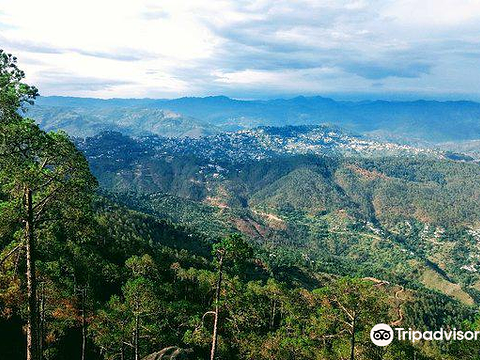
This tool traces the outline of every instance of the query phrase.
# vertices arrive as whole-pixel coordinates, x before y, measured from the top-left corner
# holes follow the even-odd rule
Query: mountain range
[[[234,131],[262,126],[311,125],[328,124],[338,126],[351,131],[384,140],[392,140],[409,144],[454,142],[456,143],[480,139],[480,103],[466,101],[362,101],[358,102],[338,101],[318,96],[312,97],[301,96],[289,99],[259,100],[237,100],[222,96],[213,96],[204,98],[154,99],[103,99],[60,97],[40,97],[29,113],[46,129],[64,129],[76,136],[91,136],[102,130],[118,130],[127,135],[197,136],[225,131]]]

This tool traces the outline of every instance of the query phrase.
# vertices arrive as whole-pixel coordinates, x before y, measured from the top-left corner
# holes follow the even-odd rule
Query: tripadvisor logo
[[[389,325],[381,323],[376,325],[371,329],[370,333],[370,337],[373,343],[378,346],[386,346],[390,344],[393,340],[394,331],[393,330]]]
[[[462,331],[455,328],[448,330],[442,329],[435,331],[418,331],[410,329],[398,328],[392,329],[389,325],[381,323],[376,325],[371,329],[370,334],[371,341],[378,346],[386,346],[391,343],[396,335],[397,340],[404,341],[410,341],[414,343],[421,340],[428,341],[448,341],[452,340],[456,341],[467,340],[476,340],[480,338],[480,331]]]

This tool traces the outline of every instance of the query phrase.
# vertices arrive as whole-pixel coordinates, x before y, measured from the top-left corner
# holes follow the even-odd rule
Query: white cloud
[[[384,10],[384,15],[395,19],[404,24],[417,27],[434,26],[456,26],[480,19],[480,0],[424,0],[420,1],[412,0],[396,0]]]
[[[474,80],[480,80],[480,70],[470,66],[472,58],[478,60],[480,0],[262,0],[181,0],[137,0],[133,1],[119,0],[46,0],[42,1],[0,0],[0,47],[16,54],[30,81],[38,86],[44,95],[54,94],[109,97],[166,97],[213,94],[219,92],[239,95],[239,89],[244,89],[246,98],[251,93],[267,95],[284,91],[293,94],[358,90],[369,91],[378,87],[378,79],[383,79],[382,91],[421,91],[441,83],[445,93],[462,88],[467,92],[479,94]],[[469,74],[462,75],[462,63],[468,64]]]

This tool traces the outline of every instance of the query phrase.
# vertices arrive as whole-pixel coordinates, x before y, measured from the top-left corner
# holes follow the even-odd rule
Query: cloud
[[[2,48],[6,49],[9,51],[19,51],[32,53],[45,54],[60,54],[65,51],[62,49],[56,48],[53,46],[40,43],[37,43],[26,40],[21,40],[13,41],[9,39],[4,36],[0,35],[0,41],[2,45]]]
[[[401,23],[412,26],[433,27],[449,26],[447,27],[462,25],[472,21],[477,21],[480,17],[480,1],[460,0],[424,0],[420,1],[412,0],[398,0],[393,2],[384,13],[384,15],[392,18]]]
[[[87,76],[80,76],[73,73],[69,73],[54,71],[43,73],[41,82],[43,89],[56,89],[62,91],[69,91],[76,92],[81,91],[92,92],[90,91],[96,92],[104,90],[109,90],[114,87],[134,84],[134,82],[114,79],[89,77]]]
[[[156,58],[155,54],[153,54],[147,51],[141,51],[134,49],[114,49],[110,51],[93,51],[71,48],[73,49],[66,49],[65,51],[75,52],[82,55],[100,58],[107,59],[122,61],[141,61]]]
[[[110,49],[109,51],[101,50],[87,50],[79,48],[64,48],[49,44],[41,43],[36,43],[27,40],[21,41],[12,41],[0,35],[0,40],[3,46],[11,51],[19,51],[37,54],[58,54],[75,53],[86,56],[122,61],[137,61],[151,59],[156,57],[155,54],[145,51],[132,48],[126,48]]]
[[[243,97],[267,97],[279,94],[303,94],[372,91],[393,92],[467,92],[479,95],[480,68],[474,64],[480,59],[480,8],[477,1],[461,0],[426,0],[421,2],[409,0],[220,0],[212,2],[193,0],[178,1],[156,0],[141,0],[130,2],[84,0],[80,2],[57,0],[34,2],[27,13],[18,0],[0,0],[0,45],[17,54],[31,81],[37,83],[44,94],[77,95],[111,97],[141,97],[225,94]]]
[[[367,79],[376,80],[392,77],[411,78],[417,78],[430,72],[432,65],[425,63],[420,63],[412,62],[414,63],[384,62],[378,63],[370,61],[372,62],[353,62],[342,65],[342,68],[346,71],[357,75]]]
[[[166,19],[169,17],[169,13],[163,9],[155,7],[150,7],[145,10],[146,11],[141,12],[140,16],[142,19],[149,20],[153,20]]]

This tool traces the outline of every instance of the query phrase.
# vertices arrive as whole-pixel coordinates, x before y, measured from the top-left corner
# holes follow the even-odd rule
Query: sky
[[[390,97],[480,99],[480,0],[245,0],[80,0],[0,0],[0,48],[17,56],[20,67],[27,73],[27,81],[37,86],[42,95],[55,95],[112,98],[170,98],[189,96],[225,95],[243,99],[282,97],[301,95],[333,95],[337,97]]]

